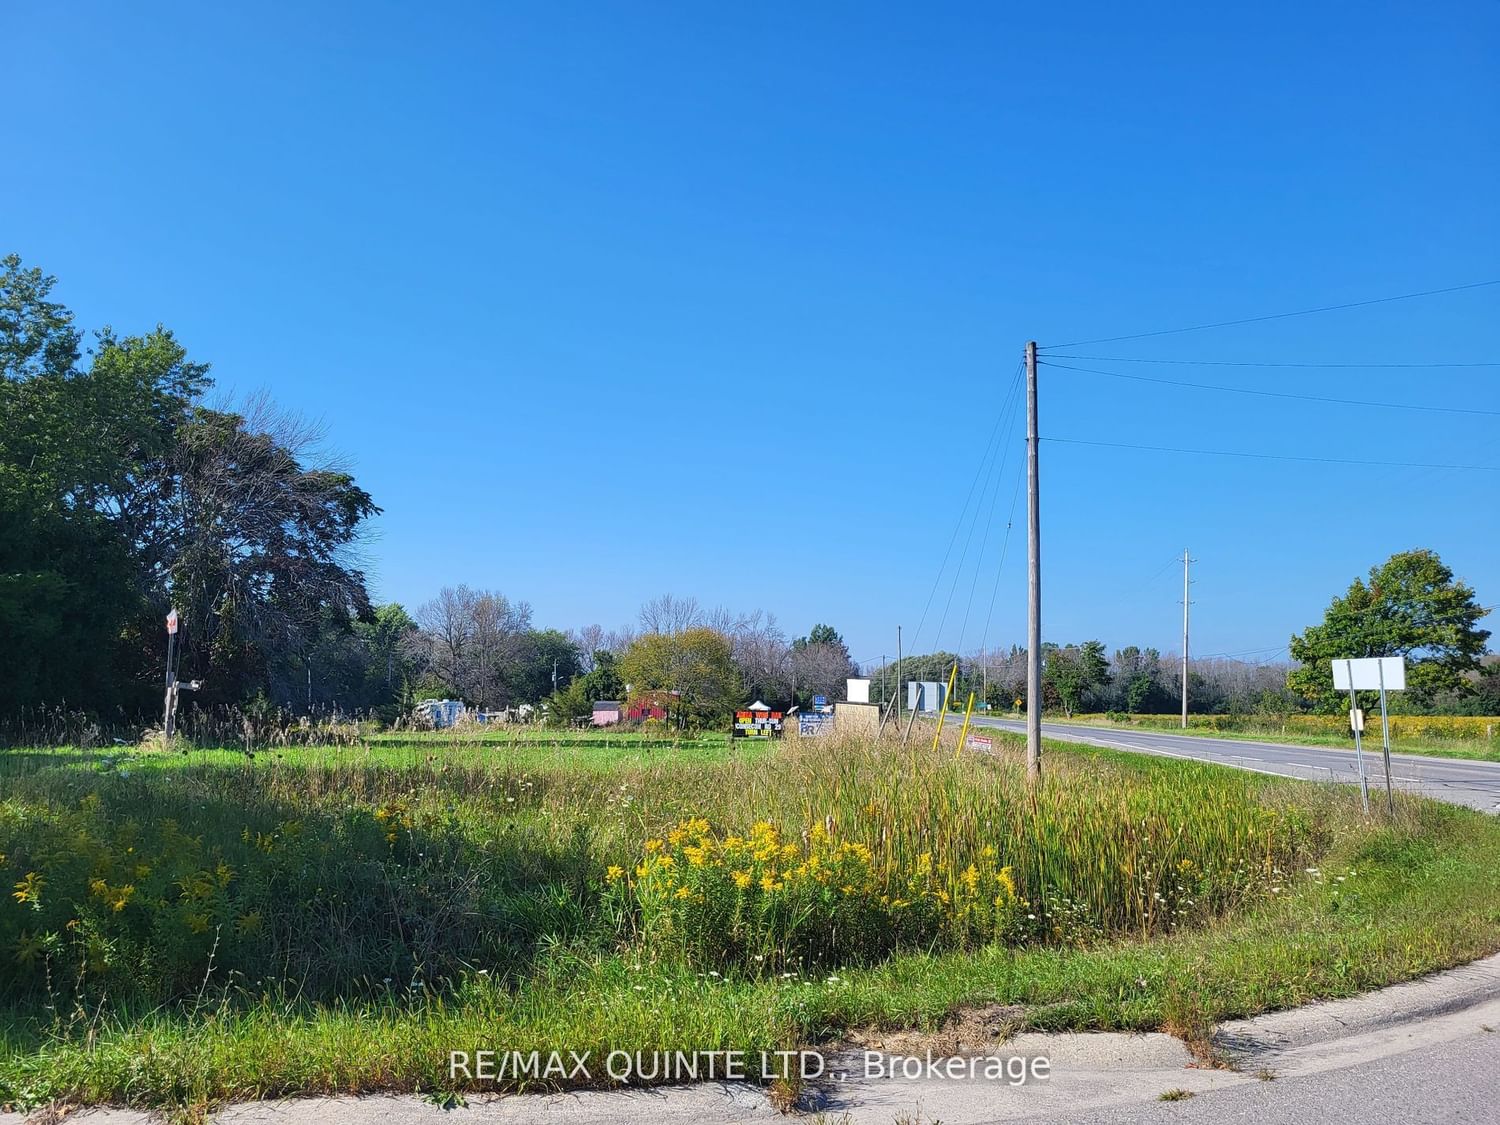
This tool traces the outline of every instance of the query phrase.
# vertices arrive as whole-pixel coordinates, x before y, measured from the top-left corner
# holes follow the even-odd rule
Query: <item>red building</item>
[[[626,721],[643,721],[648,719],[665,720],[675,708],[680,693],[673,691],[646,691],[634,695],[626,705],[625,714]]]

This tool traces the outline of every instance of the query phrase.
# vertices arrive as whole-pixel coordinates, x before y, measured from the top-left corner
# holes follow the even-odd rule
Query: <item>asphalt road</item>
[[[1210,762],[1305,780],[1359,784],[1354,750],[1298,746],[1242,740],[1043,722],[1045,738]],[[1399,754],[1391,754],[1392,784],[1395,788],[1493,813],[1500,811],[1500,763]],[[1378,731],[1372,744],[1366,739],[1364,759],[1372,801],[1384,800],[1385,772]],[[1024,733],[1024,721],[975,717],[970,725],[992,727]]]

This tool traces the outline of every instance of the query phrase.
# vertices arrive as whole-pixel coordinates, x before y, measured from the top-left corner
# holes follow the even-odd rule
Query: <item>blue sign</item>
[[[816,695],[813,700],[814,706],[821,708],[827,705],[827,697],[822,695]]]

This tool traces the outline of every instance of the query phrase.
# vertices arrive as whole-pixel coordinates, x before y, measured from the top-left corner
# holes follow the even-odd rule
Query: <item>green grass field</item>
[[[444,743],[443,736],[256,754],[14,750],[0,753],[0,871],[9,892],[0,906],[0,1100],[28,1106],[53,1099],[193,1109],[237,1098],[362,1090],[447,1091],[449,1050],[761,1050],[827,1042],[859,1027],[935,1028],[959,1005],[1022,1004],[1022,1024],[1039,1028],[1166,1028],[1191,1036],[1218,1019],[1373,987],[1500,950],[1500,825],[1491,817],[1403,797],[1394,823],[1362,818],[1353,792],[1186,762],[1052,744],[1045,784],[1029,792],[1011,740],[997,758],[856,742],[732,747],[722,738],[665,748],[591,736]]]

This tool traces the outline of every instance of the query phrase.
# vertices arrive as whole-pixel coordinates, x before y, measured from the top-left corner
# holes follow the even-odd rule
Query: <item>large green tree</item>
[[[345,630],[370,611],[363,578],[351,552],[365,519],[378,510],[349,474],[317,455],[316,434],[260,399],[233,413],[203,405],[210,375],[165,328],[132,338],[103,330],[86,357],[69,311],[49,298],[54,280],[11,256],[0,260],[0,645],[27,654],[21,675],[0,677],[0,710],[64,702],[97,711],[154,707],[163,669],[161,617],[171,605],[182,611],[181,670],[227,700],[270,689],[288,702],[306,696],[306,667],[331,626]],[[302,692],[285,686],[301,671]]]
[[[1408,694],[1417,706],[1428,705],[1438,693],[1462,693],[1472,690],[1468,674],[1479,669],[1490,633],[1477,625],[1488,610],[1478,604],[1474,590],[1455,576],[1434,551],[1422,549],[1399,553],[1369,571],[1368,580],[1356,579],[1343,596],[1334,598],[1320,623],[1291,638],[1289,652],[1302,665],[1288,673],[1288,687],[1329,711],[1344,706],[1333,686],[1331,663],[1333,659],[1396,656],[1406,657]]]

